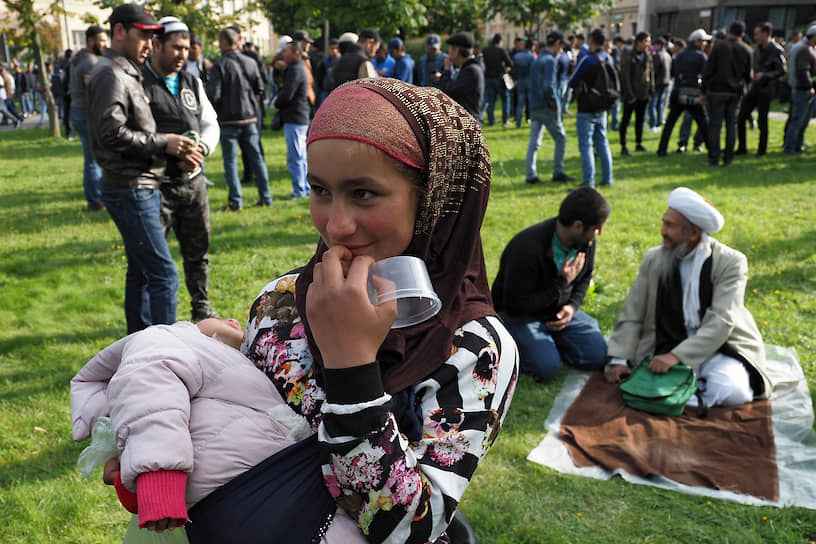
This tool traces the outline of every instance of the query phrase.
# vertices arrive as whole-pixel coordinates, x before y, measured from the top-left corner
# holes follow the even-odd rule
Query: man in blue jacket
[[[557,79],[558,65],[557,56],[560,52],[564,41],[564,34],[556,30],[547,35],[545,48],[533,63],[530,69],[530,135],[526,160],[526,183],[531,184],[540,182],[536,169],[537,152],[541,145],[544,127],[546,127],[554,141],[553,171],[552,182],[567,182],[576,180],[564,173],[564,157],[567,138],[561,120],[561,108],[559,86]]]
[[[274,106],[278,109],[283,125],[283,129],[287,147],[287,168],[291,176],[293,192],[284,199],[288,200],[306,196],[311,192],[306,179],[307,174],[306,145],[310,113],[310,106],[307,95],[307,76],[301,59],[302,51],[300,44],[294,41],[285,45],[281,53],[282,60],[288,65],[283,74],[283,83],[274,101]]]
[[[391,77],[408,83],[413,84],[413,76],[415,63],[411,56],[405,51],[404,42],[398,37],[394,37],[388,43],[388,51],[390,55],[395,61],[392,71]]]

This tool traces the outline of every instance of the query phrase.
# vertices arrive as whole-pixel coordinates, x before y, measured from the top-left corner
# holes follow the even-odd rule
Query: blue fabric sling
[[[293,544],[319,542],[330,525],[337,507],[324,484],[316,434],[280,451],[213,492],[189,511],[190,521],[185,528],[190,544],[244,544],[284,542]]]

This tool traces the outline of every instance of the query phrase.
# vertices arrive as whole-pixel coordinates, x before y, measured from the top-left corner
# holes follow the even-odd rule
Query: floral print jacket
[[[291,409],[304,418],[318,435],[325,484],[336,501],[353,518],[370,542],[433,543],[445,530],[473,474],[497,436],[513,394],[518,374],[518,357],[515,342],[497,318],[487,317],[468,322],[457,331],[450,357],[439,369],[409,390],[392,396],[384,391],[378,362],[349,369],[324,370],[320,380],[315,376],[305,332],[294,303],[296,274],[287,275],[267,284],[251,308],[242,351],[272,380]]]

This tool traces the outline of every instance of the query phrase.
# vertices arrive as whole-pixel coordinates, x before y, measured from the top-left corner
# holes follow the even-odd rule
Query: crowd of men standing
[[[693,120],[698,128],[693,141],[695,150],[708,149],[708,164],[728,164],[747,151],[745,126],[756,108],[759,133],[758,157],[767,153],[769,108],[780,89],[789,89],[790,115],[785,129],[784,152],[797,153],[803,149],[805,128],[813,112],[816,24],[808,28],[803,39],[784,48],[774,39],[770,22],[753,28],[753,49],[746,43],[745,24],[736,21],[725,33],[713,36],[701,29],[693,31],[686,42],[669,36],[654,38],[643,31],[627,41],[618,36],[610,42],[600,30],[568,37],[554,29],[540,42],[518,37],[509,52],[498,33],[482,51],[471,33],[459,31],[446,38],[447,52],[442,51],[442,37],[432,33],[424,41],[426,52],[415,61],[398,35],[385,42],[375,28],[346,33],[330,41],[328,51],[317,51],[307,30],[281,37],[276,55],[265,65],[256,47],[242,40],[240,28],[232,26],[218,32],[219,57],[214,63],[204,57],[202,40],[174,16],[157,21],[137,4],[123,4],[112,11],[108,29],[93,24],[87,30],[85,48],[48,68],[63,122],[80,137],[84,155],[83,181],[88,211],[108,210],[123,238],[128,261],[124,304],[129,333],[153,324],[175,322],[179,277],[165,237],[172,228],[179,241],[193,321],[217,315],[208,298],[210,224],[204,161],[220,141],[229,200],[220,210],[236,213],[244,208],[242,185],[255,180],[258,208],[273,205],[261,138],[266,108],[275,107],[272,128],[283,129],[292,191],[285,199],[299,199],[310,193],[306,177],[306,141],[311,115],[330,92],[347,81],[368,77],[394,77],[413,84],[439,87],[480,122],[494,126],[496,102],[501,101],[501,124],[520,128],[528,120],[530,133],[526,157],[526,183],[538,184],[537,162],[545,128],[554,141],[552,182],[575,182],[563,169],[567,137],[563,122],[573,106],[583,174],[581,185],[595,186],[595,159],[600,160],[600,185],[613,184],[613,159],[607,135],[607,121],[619,134],[621,157],[631,155],[627,137],[634,113],[634,152],[644,152],[643,131],[662,132],[656,155],[666,156],[674,125],[684,116],[676,152],[687,152]],[[36,77],[27,77],[17,65],[13,78],[3,66],[0,82],[0,112],[16,125],[34,110],[30,97],[37,97]],[[720,147],[721,124],[726,126],[725,148]],[[22,114],[17,111],[12,97],[21,97]],[[243,160],[243,180],[239,175],[238,152]]]

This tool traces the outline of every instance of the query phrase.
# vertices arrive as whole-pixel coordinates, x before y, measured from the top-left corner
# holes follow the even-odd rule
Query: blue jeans
[[[485,81],[485,100],[483,110],[487,110],[488,125],[491,126],[495,124],[494,110],[497,97],[501,98],[502,102],[502,124],[506,123],[509,117],[510,111],[510,94],[501,78],[487,78]]]
[[[516,127],[520,128],[524,118],[524,109],[527,105],[531,86],[531,82],[528,78],[524,80],[520,79],[516,87],[517,96],[517,100],[515,116],[516,122]]]
[[[560,103],[562,107],[561,111],[562,119],[564,113],[568,111],[568,107],[571,99],[572,94],[572,90],[569,86],[569,78],[564,78],[559,82],[560,98]]]
[[[101,199],[101,183],[102,171],[100,166],[96,162],[93,157],[88,133],[87,118],[87,113],[72,107],[70,114],[71,125],[80,138],[83,150],[84,159],[83,182],[85,196],[88,204],[94,206],[99,204]]]
[[[30,94],[27,92],[20,95],[20,101],[23,114],[33,114],[34,110],[33,105]]]
[[[116,188],[102,184],[102,200],[123,238],[127,260],[124,306],[128,335],[154,324],[173,324],[176,320],[178,277],[177,268],[169,249],[161,223],[161,193],[159,189],[140,189]]]
[[[621,104],[620,100],[616,100],[616,101],[612,108],[611,113],[611,124],[610,126],[611,130],[616,131],[619,129],[619,118],[621,110]]]
[[[561,120],[560,112],[552,112],[532,111],[530,118],[530,134],[526,159],[526,173],[527,179],[537,177],[537,170],[536,166],[537,154],[542,142],[543,133],[545,126],[554,141],[553,170],[552,176],[556,176],[564,171],[564,158],[567,139]]]
[[[270,205],[272,201],[268,179],[268,172],[259,148],[259,136],[257,122],[248,125],[232,126],[222,126],[220,139],[222,147],[223,164],[228,191],[228,198],[230,207],[237,210],[243,206],[243,200],[241,186],[238,174],[237,156],[239,145],[243,145],[246,153],[245,157],[254,174],[259,196],[259,202]]]
[[[784,151],[790,153],[798,151],[804,145],[804,135],[810,119],[812,117],[814,108],[814,99],[808,97],[805,91],[793,89],[791,102],[790,115],[784,137]]]
[[[293,194],[296,196],[307,196],[310,192],[310,188],[307,182],[307,166],[306,147],[307,135],[309,126],[289,123],[284,123],[283,128],[287,149],[287,153],[286,164],[292,180]]]
[[[45,118],[47,111],[47,103],[40,93],[36,91],[33,92],[35,100],[39,103],[40,113],[40,119],[37,125],[43,125],[45,122]]]
[[[669,88],[668,86],[662,86],[660,87],[656,87],[651,97],[648,108],[649,127],[658,127],[662,125],[665,119],[665,114]]]
[[[539,379],[552,379],[565,363],[580,369],[592,371],[603,368],[606,362],[607,345],[595,319],[579,309],[571,320],[562,331],[552,331],[541,322],[529,317],[514,317],[499,313],[506,327],[517,343],[520,357],[520,370]]]
[[[601,185],[611,185],[613,181],[612,157],[606,134],[607,112],[603,111],[598,113],[583,113],[579,112],[576,116],[576,129],[579,142],[579,148],[581,156],[583,173],[583,184],[594,188],[595,166],[593,147],[597,151],[601,161],[602,173],[602,180]]]

